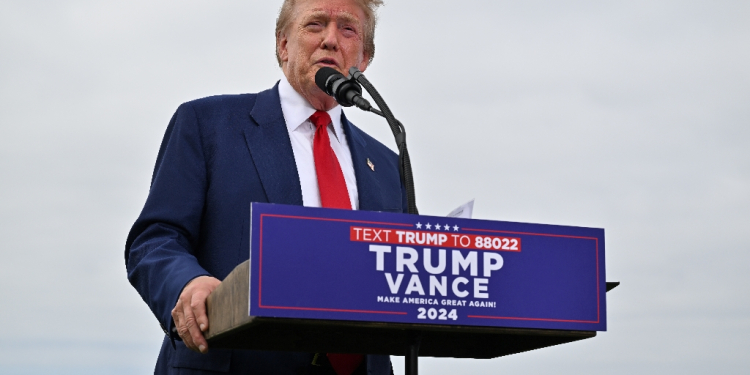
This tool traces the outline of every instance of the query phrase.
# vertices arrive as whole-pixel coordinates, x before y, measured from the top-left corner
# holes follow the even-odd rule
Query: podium
[[[597,332],[606,330],[605,293],[620,283],[605,283],[603,230],[599,229],[428,217],[412,215],[321,209],[252,203],[250,259],[237,266],[208,298],[209,328],[205,335],[211,348],[401,355],[420,356],[467,358],[493,358],[595,337]],[[387,229],[392,236],[382,236]]]

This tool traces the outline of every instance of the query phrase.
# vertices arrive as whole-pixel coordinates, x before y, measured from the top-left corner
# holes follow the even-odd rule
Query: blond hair
[[[369,57],[368,64],[372,62],[375,52],[374,36],[377,19],[376,11],[379,6],[383,5],[383,0],[354,0],[365,13],[364,28],[363,32],[364,54]],[[282,64],[278,49],[278,43],[282,34],[286,29],[293,16],[293,11],[297,0],[284,0],[279,13],[276,23],[276,27],[275,34],[277,43],[276,52],[276,57],[280,67]]]

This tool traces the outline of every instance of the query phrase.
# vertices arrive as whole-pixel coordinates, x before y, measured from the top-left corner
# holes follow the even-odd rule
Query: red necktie
[[[337,158],[331,146],[327,128],[331,121],[330,117],[327,112],[321,111],[317,111],[309,118],[316,127],[313,144],[313,153],[322,207],[331,208],[352,209],[349,195],[343,173]]]
[[[344,176],[337,158],[331,146],[327,128],[331,121],[330,117],[327,112],[317,111],[309,118],[316,127],[313,143],[313,153],[322,207],[346,209],[352,209],[351,203]],[[363,361],[364,356],[360,354],[327,353],[327,358],[337,375],[351,375]]]

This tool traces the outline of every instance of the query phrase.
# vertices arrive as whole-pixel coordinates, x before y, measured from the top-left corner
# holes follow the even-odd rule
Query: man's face
[[[282,68],[291,85],[315,106],[317,101],[325,102],[326,106],[333,104],[332,99],[315,86],[314,76],[319,69],[326,66],[331,67],[346,75],[350,67],[355,66],[363,71],[367,68],[368,56],[364,55],[363,35],[365,15],[362,9],[352,0],[297,0],[291,21],[278,40],[279,55],[282,62]]]

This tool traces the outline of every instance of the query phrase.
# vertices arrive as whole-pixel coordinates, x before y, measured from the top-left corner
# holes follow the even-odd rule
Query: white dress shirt
[[[316,110],[308,103],[306,99],[292,88],[286,77],[282,76],[279,85],[279,92],[282,111],[288,130],[301,185],[303,205],[313,207],[321,207],[321,202],[313,154],[313,140],[316,129],[309,119]],[[341,121],[342,107],[338,105],[327,112],[331,118],[332,124],[328,126],[328,130],[331,146],[337,158],[345,179],[350,201],[353,209],[358,209],[358,192],[351,154]]]

